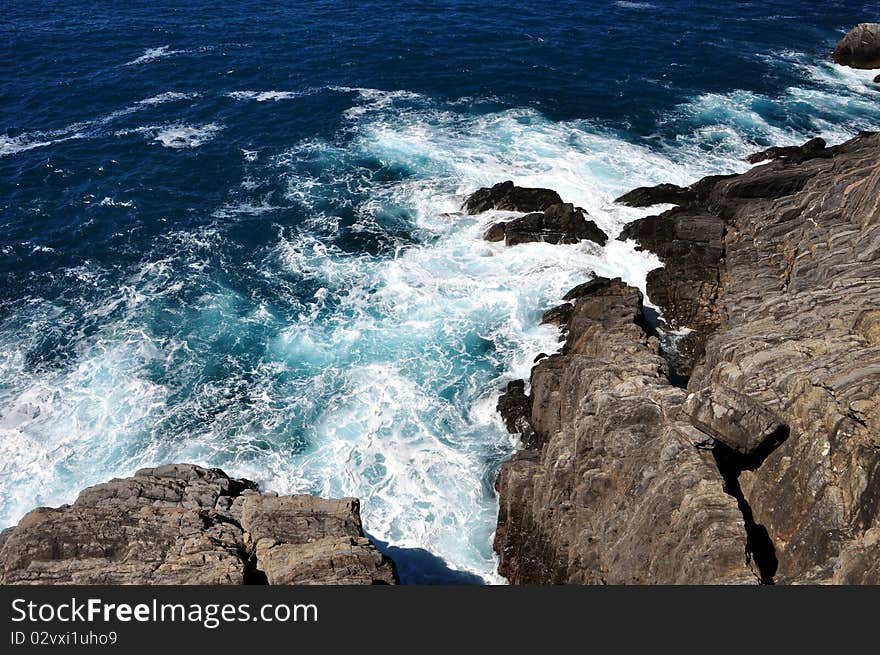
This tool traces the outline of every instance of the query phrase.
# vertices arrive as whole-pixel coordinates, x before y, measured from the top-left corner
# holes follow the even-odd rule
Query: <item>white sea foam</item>
[[[121,283],[111,284],[90,265],[66,271],[71,284],[81,284],[99,297],[73,309],[30,298],[15,307],[16,323],[0,324],[0,379],[13,381],[0,387],[0,487],[2,524],[13,523],[31,506],[72,501],[80,487],[166,461],[195,461],[255,479],[278,491],[360,496],[367,532],[398,547],[425,548],[457,568],[498,582],[491,545],[497,507],[491,484],[498,463],[518,446],[494,413],[498,391],[509,379],[527,377],[535,355],[559,347],[554,329],[538,325],[540,313],[589,275],[619,276],[644,290],[646,273],[660,262],[631,243],[505,246],[482,240],[484,227],[506,214],[462,215],[458,209],[469,191],[503,180],[552,188],[587,211],[612,237],[628,222],[649,212],[614,205],[613,198],[633,187],[664,182],[687,184],[704,175],[745,169],[742,157],[764,142],[803,142],[824,121],[849,109],[829,107],[806,119],[807,131],[775,123],[764,107],[773,100],[803,112],[800,93],[827,94],[837,85],[853,110],[869,118],[862,93],[832,79],[774,100],[746,92],[700,96],[664,117],[680,138],[634,144],[588,121],[551,122],[532,109],[516,109],[485,115],[468,114],[408,92],[335,88],[357,96],[342,135],[300,142],[279,155],[247,159],[246,191],[260,187],[250,176],[276,176],[288,183],[288,200],[302,206],[310,217],[299,230],[282,229],[269,252],[255,252],[246,265],[279,294],[277,305],[220,285],[205,269],[224,252],[222,225],[277,210],[270,198],[234,197],[216,210],[212,229],[165,234],[145,264]],[[327,209],[329,200],[348,205],[355,219],[350,233],[389,236],[402,224],[413,236],[380,253],[350,252],[335,238],[346,220]],[[90,329],[73,334],[68,366],[44,367],[30,363],[26,354],[39,350],[41,335],[68,331],[71,314],[83,315]],[[215,135],[219,125],[166,124],[130,129],[168,147],[192,147]],[[248,338],[257,352],[251,359],[236,349]],[[377,181],[373,169],[402,171]],[[845,123],[838,136],[847,136],[855,126]],[[171,327],[153,328],[160,318]]]
[[[214,123],[199,125],[190,125],[182,123],[170,123],[172,124],[143,126],[115,131],[115,136],[125,136],[131,134],[146,134],[152,141],[169,148],[179,149],[188,148],[196,148],[211,140],[223,129],[222,125]]]
[[[281,91],[264,91],[260,92],[254,91],[235,91],[227,94],[228,97],[238,100],[253,100],[259,102],[277,101],[297,98],[307,94],[307,92]]]
[[[658,7],[652,3],[644,2],[635,2],[624,0],[619,0],[613,3],[619,7],[626,9],[643,10],[655,9]]]
[[[143,54],[125,64],[127,66],[139,65],[162,59],[186,52],[185,50],[172,50],[169,45],[146,49]]]
[[[189,93],[169,91],[144,99],[95,119],[74,123],[58,130],[29,132],[13,137],[6,135],[0,135],[0,157],[15,154],[37,148],[45,147],[73,139],[94,138],[105,134],[104,130],[106,126],[122,118],[151,107],[173,102],[177,102],[198,97],[199,93]]]

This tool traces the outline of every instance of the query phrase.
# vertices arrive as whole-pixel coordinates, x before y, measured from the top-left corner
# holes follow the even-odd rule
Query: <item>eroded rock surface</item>
[[[83,490],[73,505],[32,510],[16,526],[0,533],[0,584],[238,584],[259,583],[282,584],[352,584],[395,583],[394,565],[377,551],[362,532],[357,499],[328,500],[305,495],[279,497],[273,494],[261,494],[253,481],[231,478],[222,471],[182,463],[140,470],[132,478],[118,479]]]
[[[880,421],[878,415],[880,360],[875,324],[880,290],[880,136],[866,133],[846,143],[822,150],[821,157],[785,157],[716,183],[701,205],[689,207],[723,222],[722,253],[715,272],[706,265],[701,290],[709,285],[715,298],[695,316],[675,300],[694,291],[693,282],[672,276],[649,276],[648,292],[673,321],[704,331],[704,354],[690,378],[690,391],[722,395],[727,388],[742,393],[781,416],[792,434],[753,471],[745,469],[738,478],[757,523],[765,526],[779,562],[777,582],[877,582],[880,547],[877,540],[880,505]],[[685,249],[674,242],[682,234],[633,226],[626,229],[647,248],[658,253],[672,271],[690,265]],[[669,223],[677,214],[669,212],[644,222]],[[695,247],[705,242],[705,237],[694,237]]]
[[[753,160],[774,160],[740,175],[712,176],[687,187],[641,190],[631,203],[667,202],[677,196],[679,208],[632,223],[621,235],[658,254],[666,266],[648,277],[648,293],[672,325],[695,329],[700,346],[685,390],[672,386],[637,292],[617,280],[592,280],[565,295],[572,309],[550,313],[566,337],[561,352],[540,360],[532,371],[528,423],[536,435],[501,471],[497,483],[501,502],[496,542],[501,572],[514,582],[647,582],[880,583],[880,135],[867,133],[833,148],[817,142],[793,149],[769,149]]]
[[[667,382],[664,360],[656,354],[657,342],[644,331],[640,292],[617,280],[605,280],[575,297],[564,352],[541,360],[531,372],[531,424],[536,434],[526,447],[503,466],[496,484],[501,499],[496,543],[501,573],[516,583],[754,583],[755,576],[746,564],[746,536],[737,502],[725,493],[711,453],[693,446],[698,433],[688,422],[675,420],[687,394]]]
[[[832,55],[832,60],[839,64],[855,68],[866,69],[880,68],[880,23],[862,23],[853,28],[837,45]]]

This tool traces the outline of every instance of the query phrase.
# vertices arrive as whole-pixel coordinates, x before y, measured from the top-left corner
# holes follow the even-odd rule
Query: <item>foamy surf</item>
[[[610,236],[648,211],[616,206],[612,199],[635,186],[667,182],[687,184],[705,175],[746,169],[742,157],[765,144],[802,142],[819,131],[835,142],[880,117],[852,77],[822,66],[806,83],[774,98],[744,91],[701,95],[669,112],[660,121],[670,137],[626,140],[615,130],[592,121],[554,122],[530,107],[485,113],[470,112],[471,101],[444,103],[413,92],[344,87],[315,91],[352,98],[336,133],[288,144],[236,143],[235,164],[245,167],[241,184],[205,213],[213,222],[208,228],[163,231],[135,268],[116,278],[93,262],[62,271],[71,290],[61,301],[22,298],[0,325],[0,406],[0,493],[9,501],[0,508],[0,522],[8,526],[36,505],[70,502],[81,487],[149,465],[190,460],[258,480],[272,490],[360,496],[365,526],[370,535],[399,548],[425,548],[455,568],[498,583],[491,543],[497,509],[492,484],[498,465],[519,446],[494,413],[499,389],[512,378],[527,377],[535,355],[558,348],[556,330],[538,324],[541,313],[589,275],[618,276],[644,290],[646,273],[660,263],[630,243],[530,244],[509,248],[482,240],[483,229],[504,214],[465,216],[458,210],[468,192],[508,178],[523,186],[546,186],[585,209]],[[140,136],[149,143],[172,149],[197,148],[227,129],[220,119],[184,120],[164,104],[191,99],[170,91],[122,108],[164,109],[169,114],[109,134]],[[235,260],[229,230],[256,218],[276,223],[272,245]],[[295,107],[285,91],[232,91],[232,100],[264,102],[261,113]],[[28,353],[65,347],[66,361],[48,366]],[[128,206],[124,194],[94,203],[109,212]],[[129,63],[144,63],[174,54],[166,45]],[[284,218],[293,206],[307,218],[293,228]],[[32,133],[10,149],[52,141]],[[260,190],[270,182],[284,183],[284,198]],[[87,134],[106,137],[107,124],[95,119]],[[798,120],[779,122],[773,105]],[[224,111],[246,105],[223,101]]]

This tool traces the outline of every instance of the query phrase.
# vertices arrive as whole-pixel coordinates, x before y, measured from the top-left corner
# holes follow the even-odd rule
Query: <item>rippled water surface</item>
[[[398,554],[421,548],[456,570],[496,582],[491,542],[497,508],[492,485],[499,464],[517,448],[493,412],[500,386],[527,374],[536,353],[556,349],[556,335],[537,320],[568,289],[594,272],[640,285],[657,260],[623,243],[502,247],[480,239],[492,216],[466,217],[457,212],[467,192],[504,179],[552,188],[581,206],[610,234],[643,213],[614,206],[611,199],[637,185],[664,182],[688,183],[705,174],[744,170],[743,156],[761,146],[801,142],[818,134],[835,143],[880,123],[875,74],[830,65],[826,55],[848,26],[876,15],[876,2],[688,2],[300,2],[283,8],[256,2],[11,3],[4,6],[0,36],[0,525],[11,525],[33,506],[71,502],[81,487],[161,462],[190,461],[219,467],[279,491],[360,496],[366,530]],[[409,581],[438,580],[424,558],[410,558],[403,571]]]

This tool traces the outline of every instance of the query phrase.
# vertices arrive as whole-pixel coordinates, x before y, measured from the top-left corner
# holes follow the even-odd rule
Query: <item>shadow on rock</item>
[[[405,548],[393,546],[370,535],[371,539],[379,551],[395,563],[401,584],[430,585],[482,585],[486,582],[479,576],[475,574],[450,568],[446,561],[422,548]]]

